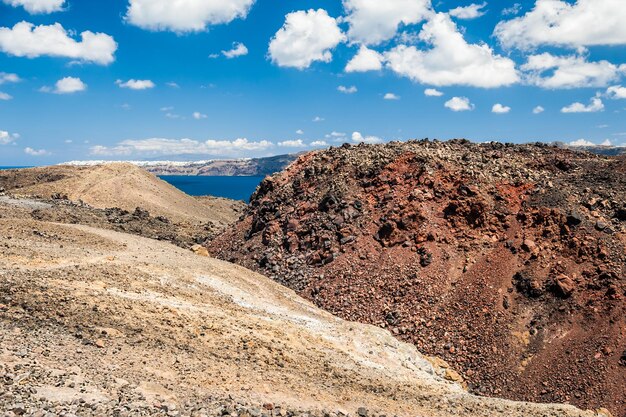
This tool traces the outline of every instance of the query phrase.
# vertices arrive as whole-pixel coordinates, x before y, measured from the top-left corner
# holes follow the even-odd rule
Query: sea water
[[[264,178],[265,177],[252,176],[159,176],[159,177],[187,194],[194,196],[205,196],[207,195],[245,201],[248,202],[251,196]]]

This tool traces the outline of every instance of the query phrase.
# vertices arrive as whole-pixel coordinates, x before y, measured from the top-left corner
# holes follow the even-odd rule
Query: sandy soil
[[[11,415],[242,415],[290,415],[285,411],[358,415],[445,416],[543,416],[596,416],[597,412],[584,412],[570,406],[529,404],[475,397],[441,376],[447,371],[434,367],[413,346],[396,340],[387,331],[371,326],[346,322],[322,311],[285,288],[260,275],[228,263],[196,255],[167,243],[91,227],[36,221],[23,214],[29,208],[0,204],[0,409]]]
[[[191,197],[146,171],[131,164],[107,164],[102,166],[88,167],[57,166],[0,172],[0,187],[14,194],[27,195],[35,195],[47,198],[63,196],[73,201],[82,201],[96,208],[110,208],[115,207],[130,211],[140,207],[156,216],[163,216],[176,222],[186,222],[195,224],[211,222],[225,224],[231,223],[237,219],[242,205],[225,199]]]

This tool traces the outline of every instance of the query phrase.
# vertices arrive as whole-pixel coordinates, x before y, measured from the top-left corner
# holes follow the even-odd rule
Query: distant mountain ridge
[[[155,175],[207,176],[266,176],[274,174],[281,171],[294,161],[295,161],[300,154],[288,154],[262,158],[250,158],[215,160],[193,161],[189,162],[183,161],[123,161],[140,167]],[[86,166],[103,165],[122,161],[71,161],[61,165]]]
[[[597,145],[589,146],[577,146],[560,142],[555,142],[555,145],[562,148],[567,149],[578,151],[586,151],[594,154],[608,156],[619,156],[626,155],[626,146]]]

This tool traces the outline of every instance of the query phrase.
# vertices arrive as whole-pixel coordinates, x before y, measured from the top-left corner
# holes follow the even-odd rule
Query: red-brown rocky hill
[[[377,145],[344,146],[306,154],[281,173],[266,179],[259,188],[242,220],[212,242],[210,249],[215,256],[254,269],[292,288],[316,304],[341,317],[386,328],[402,340],[414,343],[423,353],[442,357],[461,373],[472,390],[482,394],[543,402],[569,402],[585,408],[608,407],[616,416],[626,417],[626,160],[561,149],[544,145],[472,144],[462,139],[448,142],[415,141]]]

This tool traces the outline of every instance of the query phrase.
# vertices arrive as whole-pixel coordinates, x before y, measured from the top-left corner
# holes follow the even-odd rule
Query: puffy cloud
[[[107,156],[129,156],[133,155],[146,156],[183,155],[235,155],[244,152],[267,150],[274,145],[270,142],[264,140],[262,141],[254,142],[244,138],[237,139],[232,141],[224,140],[208,140],[204,142],[186,138],[182,139],[151,138],[140,140],[125,140],[112,147],[100,146],[100,145],[92,147],[90,151],[92,155]]]
[[[400,100],[400,96],[397,95],[393,93],[386,93],[383,98],[386,100]]]
[[[343,140],[347,136],[346,133],[345,133],[333,131],[329,134],[326,134],[325,137],[329,139],[334,139],[335,141],[339,141]]]
[[[208,116],[199,112],[194,112],[192,115],[193,118],[197,120],[206,119]]]
[[[317,61],[328,62],[332,60],[331,50],[345,40],[345,36],[337,24],[337,20],[329,16],[325,9],[312,10],[312,9],[307,11],[299,11],[287,14],[283,26],[272,39],[269,46],[269,52],[272,62],[283,67],[291,67],[302,69],[310,67],[312,63]]]
[[[522,70],[527,72],[526,77],[527,82],[547,89],[593,87],[602,87],[619,78],[621,73],[624,69],[604,60],[596,62],[588,62],[585,57],[576,55],[568,56],[556,56],[549,53],[541,53],[543,54],[529,56],[527,62],[521,66]]]
[[[571,105],[564,107],[561,110],[562,113],[588,113],[599,112],[604,110],[604,105],[602,101],[599,97],[593,97],[589,105],[585,105],[579,102],[572,103]]]
[[[305,148],[307,145],[300,139],[296,139],[298,140],[289,140],[283,141],[278,143],[278,146],[282,147],[299,148]]]
[[[87,31],[82,32],[80,41],[74,40],[61,24],[43,25],[36,26],[31,23],[23,21],[16,24],[12,28],[0,27],[0,50],[13,56],[33,58],[43,56],[65,57],[85,62],[91,62],[107,66],[115,60],[114,54],[117,49],[117,44],[113,38],[106,34]]]
[[[606,94],[609,98],[616,99],[626,99],[626,87],[622,87],[621,85],[614,85],[616,86],[612,86],[607,89]]]
[[[10,95],[6,93],[0,91],[0,101],[7,101],[12,99],[13,97]]]
[[[24,151],[27,155],[34,156],[44,156],[49,155],[49,152],[47,150],[43,149],[39,149],[39,150],[31,148],[32,147],[26,147],[24,150]]]
[[[502,11],[502,15],[507,16],[518,15],[522,9],[522,5],[520,3],[516,3],[511,6],[511,7],[503,9]]]
[[[37,14],[50,13],[62,10],[65,0],[3,0],[4,3],[12,6],[17,7],[21,6],[28,12],[32,14]]]
[[[359,143],[376,144],[381,143],[384,141],[380,138],[375,136],[365,136],[365,137],[359,132],[353,132],[351,138],[353,142]]]
[[[431,88],[427,88],[426,90],[425,88],[424,94],[427,96],[434,97],[438,97],[443,96],[444,93],[436,89]]]
[[[16,83],[20,81],[22,81],[21,80],[17,74],[11,73],[0,72],[0,85],[7,83]]]
[[[324,118],[319,116],[315,116],[312,121],[315,122],[323,122],[325,119]]]
[[[131,0],[127,11],[126,20],[132,24],[148,30],[161,31],[167,30],[177,32],[204,31],[208,26],[228,23],[238,18],[245,18],[255,1],[253,0],[136,0]]]
[[[344,0],[343,4],[347,14],[345,21],[350,25],[348,35],[351,41],[368,45],[377,45],[395,36],[399,26],[419,23],[431,13],[431,0]]]
[[[244,56],[248,54],[248,49],[244,44],[239,42],[235,42],[230,50],[226,50],[222,51],[222,55],[228,59],[232,59],[238,57]]]
[[[19,134],[12,134],[6,131],[4,131],[0,130],[0,145],[6,145],[12,143],[19,138]]]
[[[501,22],[496,26],[494,34],[504,46],[528,49],[542,45],[588,46],[595,45],[621,45],[626,44],[626,10],[623,0],[578,0],[574,3],[558,0],[537,0],[533,9],[524,15],[508,21]]]
[[[544,112],[545,111],[544,107],[540,106],[536,106],[533,110],[533,114],[539,114]]]
[[[358,90],[356,86],[352,86],[348,87],[341,85],[337,88],[338,91],[343,93],[346,94],[353,94],[357,92],[358,92]]]
[[[464,97],[453,97],[443,105],[453,111],[457,112],[466,111],[471,111],[476,107],[472,104],[468,98]]]
[[[570,146],[579,147],[589,147],[596,146],[595,143],[589,141],[585,139],[579,139],[569,143]]]
[[[131,79],[125,82],[119,79],[114,83],[121,88],[125,88],[135,90],[143,90],[155,88],[155,84],[150,80],[139,80]]]
[[[482,4],[472,4],[467,6],[454,8],[449,11],[449,14],[454,17],[461,19],[474,19],[482,16],[487,13],[483,9],[487,6],[487,2],[483,2]]]
[[[72,77],[66,77],[57,81],[54,88],[53,92],[57,94],[70,94],[87,90],[87,86],[80,78]]]
[[[347,64],[345,70],[347,72],[356,72],[377,71],[382,69],[383,65],[383,55],[374,50],[370,49],[365,46],[361,46],[358,52]]]
[[[301,135],[305,134],[303,133],[305,132],[301,129],[298,129],[296,132],[296,134]]]
[[[493,50],[486,44],[470,44],[466,42],[456,25],[447,14],[438,13],[424,25],[419,35],[420,40],[433,45],[430,50],[419,50],[414,46],[399,45],[385,54],[389,67],[395,72],[416,82],[438,86],[461,85],[489,88],[510,85],[519,82],[519,76],[516,70],[514,60],[494,54]]]
[[[310,144],[311,147],[326,147],[330,145],[327,142],[320,140],[316,141],[315,141]]]
[[[511,111],[511,107],[503,105],[499,103],[496,103],[492,108],[492,113],[501,114],[505,114],[510,112]]]

